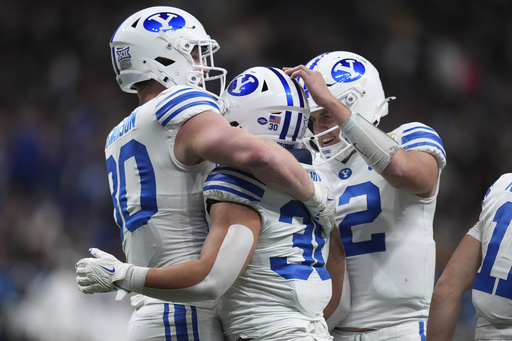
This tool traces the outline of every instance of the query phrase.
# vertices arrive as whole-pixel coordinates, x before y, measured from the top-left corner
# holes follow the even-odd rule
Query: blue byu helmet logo
[[[333,79],[340,83],[347,83],[355,81],[362,77],[365,73],[365,68],[363,64],[359,61],[351,58],[347,58],[340,61],[336,63],[333,67],[331,72]]]
[[[258,82],[257,78],[252,75],[248,74],[242,74],[234,79],[230,84],[228,88],[228,93],[234,96],[243,96],[248,95],[255,91],[258,87],[259,82]]]
[[[184,27],[186,23],[184,18],[177,14],[169,12],[160,12],[149,17],[144,21],[143,26],[146,30],[153,32],[165,31],[175,31],[180,29]]]

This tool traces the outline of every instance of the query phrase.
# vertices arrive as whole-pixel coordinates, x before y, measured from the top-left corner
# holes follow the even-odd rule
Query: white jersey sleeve
[[[478,223],[467,233],[474,237],[482,243],[482,263],[475,279],[472,294],[473,302],[477,311],[478,324],[476,329],[490,325],[512,325],[512,229],[511,225],[512,219],[512,172],[503,175],[491,186],[482,202],[482,209]],[[508,337],[512,337],[510,327]]]
[[[413,122],[402,125],[388,134],[399,143],[400,147],[407,151],[408,150],[417,150],[427,152],[435,157],[439,165],[439,169],[443,169],[446,164],[446,154],[443,143],[436,131],[424,124],[419,122]]]
[[[166,127],[169,129],[179,129],[184,122],[196,114],[209,110],[219,113],[219,108],[214,98],[202,91],[192,87],[184,86],[177,86],[161,93],[156,99],[155,104],[155,116],[162,126]]]
[[[114,219],[120,228],[124,251],[128,262],[139,266],[150,267],[159,267],[198,259],[208,228],[204,213],[202,190],[204,180],[214,165],[207,161],[191,166],[182,165],[174,156],[174,147],[176,135],[183,124],[190,118],[207,110],[219,113],[219,109],[215,100],[204,92],[192,87],[184,86],[174,86],[163,91],[156,97],[135,110],[111,131],[106,140],[105,154],[107,163],[108,176],[114,209]]]

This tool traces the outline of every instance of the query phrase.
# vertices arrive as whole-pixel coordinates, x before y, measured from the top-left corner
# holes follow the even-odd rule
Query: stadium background
[[[348,50],[366,56],[380,71],[386,95],[398,97],[390,105],[390,114],[381,121],[380,127],[386,132],[407,121],[420,121],[436,129],[444,142],[449,162],[442,175],[435,225],[438,276],[466,230],[477,220],[483,195],[500,173],[512,171],[512,5],[509,0],[465,1],[460,0],[402,1],[397,0],[381,1],[359,0],[336,1],[201,0],[173,1],[91,0],[87,1],[61,0],[46,2],[31,0],[1,0],[0,5],[1,86],[0,102],[0,341],[78,340],[123,340],[130,311],[128,300],[115,303],[112,294],[86,296],[79,293],[75,285],[74,264],[92,245],[111,252],[123,259],[118,230],[113,220],[103,152],[104,142],[109,130],[137,105],[137,96],[122,93],[117,86],[111,65],[108,41],[117,27],[129,14],[151,5],[168,5],[182,8],[194,14],[222,47],[216,55],[216,64],[228,68],[228,80],[247,68],[256,65],[295,66],[329,50]],[[455,340],[472,340],[474,307],[466,294]]]

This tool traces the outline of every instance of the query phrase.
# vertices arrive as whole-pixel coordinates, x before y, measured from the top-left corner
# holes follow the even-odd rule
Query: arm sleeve
[[[244,225],[236,224],[230,227],[218,253],[217,257],[211,270],[204,280],[197,284],[188,288],[180,289],[156,289],[143,287],[140,293],[152,297],[168,301],[190,302],[215,299],[223,295],[235,281],[242,270],[253,244],[254,238],[250,229]]]

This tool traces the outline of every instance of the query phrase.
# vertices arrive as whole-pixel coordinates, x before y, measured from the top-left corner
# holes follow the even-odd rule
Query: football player
[[[112,62],[119,86],[125,92],[138,94],[140,105],[111,131],[106,141],[105,152],[115,220],[120,228],[123,250],[129,263],[142,267],[160,267],[199,259],[202,246],[208,232],[204,211],[202,187],[205,179],[216,163],[248,169],[260,180],[272,187],[283,191],[305,204],[307,209],[320,221],[331,221],[331,203],[324,188],[316,185],[305,170],[294,157],[271,141],[256,137],[241,129],[233,127],[220,115],[215,93],[207,89],[211,81],[220,81],[220,91],[224,88],[225,70],[214,65],[213,56],[220,46],[207,35],[201,23],[189,13],[174,7],[158,6],[142,10],[128,17],[119,27],[110,40]],[[164,340],[176,336],[207,340],[224,340],[214,301],[185,304],[141,297],[132,301],[135,310],[129,323],[129,340],[153,339]],[[143,280],[144,276],[133,272],[129,275]]]
[[[303,203],[282,192],[269,187],[244,169],[221,165],[211,171],[204,184],[203,191],[210,230],[203,247],[200,260],[159,268],[149,268],[122,263],[110,255],[96,249],[90,250],[95,257],[78,261],[79,289],[86,293],[109,291],[116,287],[171,301],[191,301],[219,299],[219,310],[226,337],[230,340],[332,340],[322,313],[332,297],[331,277],[326,267],[332,232],[334,246],[329,256],[330,271],[340,290],[344,268],[343,249],[337,228],[332,231],[332,225],[323,226],[316,223]],[[221,98],[224,116],[231,124],[260,137],[268,138],[293,153],[316,183],[323,184],[322,175],[312,166],[313,158],[309,149],[301,149],[309,118],[309,107],[302,88],[281,70],[269,67],[253,67],[236,77]],[[107,271],[112,268],[116,269],[112,274]],[[338,292],[333,299],[339,300]]]
[[[512,334],[512,231],[510,224],[512,220],[512,172],[500,176],[498,180],[489,188],[482,202],[482,207],[479,219],[475,225],[465,235],[446,266],[434,289],[427,330],[427,340],[436,341],[451,341],[455,331],[461,306],[462,295],[472,288],[472,298],[476,311],[477,323],[475,331],[475,340],[512,340]]]
[[[380,118],[388,113],[389,98],[385,98],[378,71],[368,60],[352,52],[336,51],[317,56],[305,65],[284,69],[294,78],[300,78],[309,94],[312,126],[319,149],[319,167],[328,178],[337,202],[337,223],[345,250],[351,297],[350,310],[331,332],[336,340],[423,340],[435,275],[435,243],[433,237],[433,224],[440,174],[447,161],[443,144],[435,130],[419,122],[404,124],[387,134],[377,128]]]

